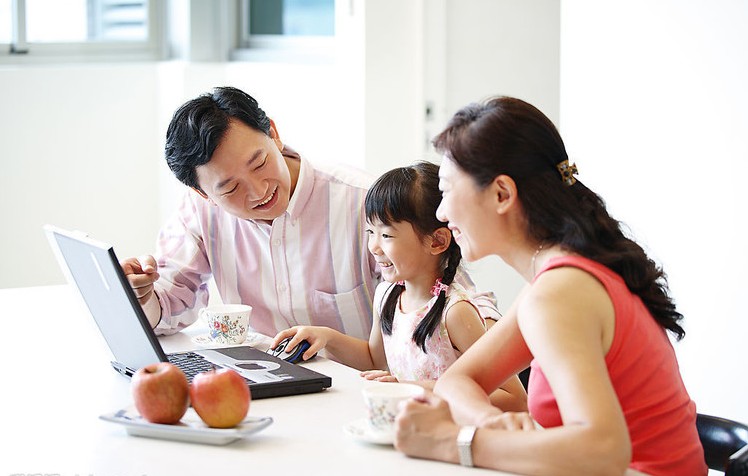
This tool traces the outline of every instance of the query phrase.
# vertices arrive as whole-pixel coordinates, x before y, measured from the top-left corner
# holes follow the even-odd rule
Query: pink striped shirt
[[[373,296],[380,277],[375,261],[366,247],[364,199],[372,178],[359,170],[334,167],[318,168],[301,158],[300,174],[286,212],[269,223],[238,218],[211,204],[189,188],[179,208],[160,232],[156,256],[161,276],[155,286],[163,316],[155,331],[160,334],[174,333],[197,321],[197,310],[207,304],[209,278],[213,275],[223,303],[249,303],[253,308],[250,324],[254,330],[272,336],[280,330],[296,325],[326,326],[365,340],[371,329]],[[481,313],[489,317],[499,316],[492,293],[477,295]],[[460,279],[474,289],[468,277]]]

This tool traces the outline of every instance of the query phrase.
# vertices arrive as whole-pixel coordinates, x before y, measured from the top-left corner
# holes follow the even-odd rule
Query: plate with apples
[[[134,407],[129,407],[110,414],[100,415],[101,419],[107,421],[124,425],[129,435],[215,445],[224,445],[258,432],[270,425],[274,420],[270,417],[247,417],[239,424],[231,428],[212,428],[207,426],[192,408],[188,410],[179,422],[175,424],[165,424],[151,423],[143,418]]]
[[[262,430],[274,422],[271,417],[248,417],[251,393],[243,378],[233,370],[221,369],[200,373],[189,384],[184,373],[171,363],[162,362],[148,365],[140,369],[133,375],[131,386],[134,405],[109,414],[101,415],[102,420],[124,425],[130,435],[218,445],[224,445]]]

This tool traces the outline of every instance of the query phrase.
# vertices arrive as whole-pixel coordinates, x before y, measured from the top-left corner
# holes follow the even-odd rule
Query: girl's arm
[[[491,422],[491,427],[479,428],[473,443],[473,456],[475,465],[526,474],[622,474],[630,462],[631,446],[625,420],[606,368],[605,357],[612,341],[615,317],[610,298],[598,280],[578,269],[560,268],[545,273],[521,294],[519,306],[511,311],[445,373],[436,385],[436,391],[445,397],[456,420],[479,425]],[[538,431],[509,431],[496,425],[498,419],[486,394],[510,374],[524,367],[529,361],[529,348],[542,369],[557,401],[563,424],[559,427]],[[428,425],[419,429],[420,437],[404,432],[400,447],[408,454],[439,458],[439,449],[452,448],[458,426],[429,409],[422,407],[412,415]],[[426,438],[425,433],[438,427],[436,435]],[[451,450],[443,458],[455,458],[455,451]]]
[[[276,335],[271,345],[272,349],[285,338],[293,337],[286,348],[292,349],[303,340],[310,342],[310,347],[303,355],[304,360],[310,358],[322,349],[326,349],[333,358],[343,364],[361,370],[368,370],[376,367],[374,362],[381,360],[371,355],[368,341],[346,335],[336,330],[321,326],[296,326],[280,332]],[[376,332],[373,328],[372,333]]]
[[[271,345],[272,349],[285,338],[293,337],[286,348],[292,349],[303,340],[307,340],[311,347],[302,355],[305,361],[324,348],[334,359],[343,364],[363,371],[374,369],[387,370],[387,365],[381,333],[380,319],[375,305],[372,328],[370,334],[369,341],[349,336],[331,328],[319,326],[296,326],[277,333]],[[378,288],[374,299],[381,298],[380,291],[386,288]]]

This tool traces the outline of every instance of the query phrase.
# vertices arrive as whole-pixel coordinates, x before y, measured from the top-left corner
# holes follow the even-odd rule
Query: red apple
[[[209,427],[218,428],[228,428],[233,427],[244,420],[249,410],[251,395],[247,382],[235,371],[230,369],[219,369],[201,373],[195,376],[190,386],[190,397],[192,406],[199,416]]]
[[[143,418],[153,423],[173,424],[179,422],[188,408],[189,386],[186,376],[179,368],[168,362],[160,362],[147,365],[136,371],[132,378],[131,385],[132,394],[136,408]]]

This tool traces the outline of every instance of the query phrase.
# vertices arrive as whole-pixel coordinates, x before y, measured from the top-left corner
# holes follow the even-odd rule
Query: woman
[[[435,393],[424,400],[409,402],[399,416],[396,447],[406,454],[526,474],[622,474],[628,470],[651,474],[704,475],[707,471],[695,424],[696,411],[682,381],[667,330],[680,340],[685,334],[662,272],[637,244],[625,236],[619,223],[608,215],[603,200],[576,179],[576,166],[569,164],[563,141],[550,120],[534,107],[518,99],[499,97],[480,105],[472,104],[457,113],[433,144],[445,156],[439,173],[443,199],[436,216],[449,225],[466,261],[497,254],[529,282],[505,317],[448,369],[436,384]],[[528,392],[529,414],[503,413],[491,404],[487,396],[509,377],[529,364],[532,368]]]

